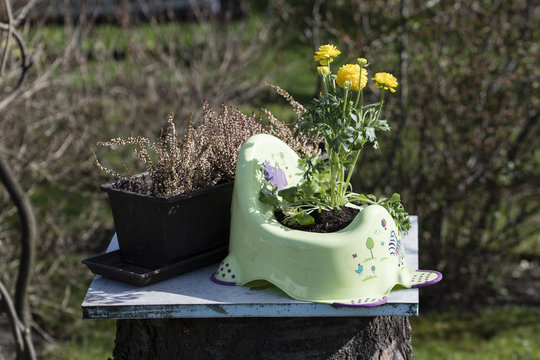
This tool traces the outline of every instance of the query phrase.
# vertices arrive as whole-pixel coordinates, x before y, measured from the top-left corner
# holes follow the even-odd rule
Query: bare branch
[[[22,354],[24,350],[24,343],[21,334],[20,330],[21,326],[19,318],[17,316],[15,309],[8,292],[0,280],[0,303],[4,305],[2,308],[6,310],[9,320],[11,324],[13,336],[17,347],[17,353]]]
[[[15,299],[15,303],[14,307],[18,318],[22,321],[23,327],[20,333],[24,334],[25,350],[28,359],[35,359],[34,349],[31,340],[29,324],[30,324],[30,317],[28,305],[28,295],[27,290],[34,258],[35,254],[35,246],[37,231],[37,227],[36,222],[32,208],[28,198],[19,185],[15,176],[1,152],[0,153],[0,179],[6,188],[13,202],[17,208],[21,220],[22,232],[21,243],[22,247],[20,259],[19,270],[16,284]]]
[[[19,12],[16,18],[14,19],[12,24],[14,28],[17,28],[20,24],[26,17],[28,13],[34,6],[37,2],[37,0],[29,0],[23,8],[19,10]]]
[[[21,223],[21,253],[15,292],[15,300],[13,305],[5,287],[0,282],[0,296],[6,306],[18,348],[18,359],[37,359],[31,337],[31,324],[28,296],[28,287],[35,254],[35,245],[37,234],[37,227],[35,217],[29,199],[20,186],[6,159],[0,150],[0,178],[18,211]],[[29,66],[27,62],[27,52],[25,43],[19,34],[13,27],[13,17],[9,0],[3,1],[8,17],[8,24],[0,23],[0,31],[8,32],[0,64],[0,76],[3,75],[9,55],[10,39],[14,37],[21,54],[21,74],[16,85],[6,97],[0,101],[0,112],[19,95]]]
[[[6,63],[9,55],[10,43],[11,38],[13,34],[13,17],[10,2],[6,0],[4,2],[7,15],[8,19],[8,35],[6,39],[5,45],[2,53],[2,57],[0,61],[0,77],[4,74]]]
[[[0,31],[4,31],[13,36],[20,50],[21,56],[21,74],[18,81],[16,85],[10,93],[0,101],[0,112],[19,95],[22,89],[22,84],[26,77],[30,64],[28,60],[28,54],[25,43],[20,34],[16,30],[11,28],[9,24],[3,23],[0,22]]]

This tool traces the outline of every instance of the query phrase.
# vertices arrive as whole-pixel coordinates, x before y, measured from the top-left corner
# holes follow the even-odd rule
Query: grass
[[[53,344],[45,348],[41,358],[44,360],[64,360],[75,359],[82,360],[105,359],[112,357],[112,351],[114,347],[115,329],[115,320],[100,320],[98,321],[85,321],[77,332],[74,333],[69,341],[59,342]]]
[[[540,359],[540,344],[537,339],[540,332],[540,308],[513,306],[502,306],[500,307],[489,307],[476,314],[453,311],[438,313],[432,313],[411,319],[411,324],[413,331],[413,343],[414,355],[417,360],[429,359],[434,360],[441,359],[466,360],[483,359]]]
[[[102,320],[96,321],[82,320],[81,304],[94,275],[79,261],[93,254],[81,253],[73,253],[66,256],[61,262],[62,269],[56,267],[54,263],[46,263],[44,267],[51,272],[48,276],[56,278],[55,288],[51,293],[49,301],[42,303],[40,312],[38,316],[42,317],[41,321],[47,323],[48,329],[56,341],[51,344],[47,344],[41,353],[40,358],[46,360],[81,359],[106,359],[112,356],[116,329],[114,320]]]

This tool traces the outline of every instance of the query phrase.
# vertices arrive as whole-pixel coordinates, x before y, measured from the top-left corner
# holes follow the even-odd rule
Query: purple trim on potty
[[[387,303],[387,298],[385,295],[385,297],[380,300],[380,301],[373,303],[356,304],[350,303],[352,304],[335,302],[333,304],[334,306],[347,307],[372,307],[382,305],[386,303]]]
[[[437,271],[433,270],[416,270],[416,272],[420,272],[435,273],[438,275],[436,279],[426,282],[427,283],[415,284],[411,287],[413,288],[418,288],[423,287],[434,284],[440,281],[442,278],[443,277],[441,273]]]
[[[234,282],[228,282],[219,280],[214,277],[214,275],[212,275],[210,279],[215,283],[221,285],[232,286],[236,286],[236,283]]]

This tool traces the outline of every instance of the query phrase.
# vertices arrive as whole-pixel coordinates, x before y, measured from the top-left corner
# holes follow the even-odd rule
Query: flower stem
[[[336,155],[334,151],[328,150],[329,154],[330,170],[330,195],[331,199],[330,202],[332,207],[336,206],[336,175],[337,177],[336,170],[336,165],[339,160],[340,159],[336,159]]]
[[[339,201],[340,201],[339,205],[344,205],[345,203],[345,194],[348,188],[347,184],[345,181],[346,170],[345,166],[341,165],[340,168],[341,171],[340,176],[340,197]],[[346,151],[343,155],[344,160],[345,159],[347,154],[346,155]]]
[[[348,95],[349,89],[347,88],[345,88],[344,100],[343,107],[343,116],[345,119],[345,115],[348,101]]]
[[[359,76],[359,89],[358,89],[356,98],[355,102],[354,107],[357,108],[359,102],[360,96],[361,93],[363,89],[361,89],[361,85],[362,73],[363,69],[364,68],[360,67]]]
[[[363,103],[364,105],[363,98],[363,89],[361,89],[360,92],[360,119],[362,124],[363,122],[363,107],[364,109]]]
[[[328,93],[327,82],[327,75],[322,75],[323,94],[327,94]]]
[[[359,150],[355,152],[354,159],[349,169],[347,178],[346,183],[349,183],[351,178],[357,162],[360,154],[361,150]]]
[[[381,91],[381,98],[379,106],[377,113],[376,122],[379,119],[380,113],[382,110],[384,99],[385,91],[383,88]]]

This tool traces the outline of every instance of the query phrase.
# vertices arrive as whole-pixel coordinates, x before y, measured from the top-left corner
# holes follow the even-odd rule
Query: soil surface
[[[136,180],[124,179],[120,179],[114,182],[112,187],[115,189],[123,190],[149,196],[155,196],[152,190],[152,185],[151,181],[149,177],[145,176],[146,177],[137,177]]]
[[[341,207],[341,212],[327,211],[323,211],[319,212],[315,211],[311,214],[315,220],[313,224],[307,225],[298,225],[300,224],[289,225],[284,223],[284,214],[280,211],[275,213],[276,219],[282,224],[287,227],[297,230],[320,233],[331,233],[343,229],[352,222],[360,210],[345,207]]]

